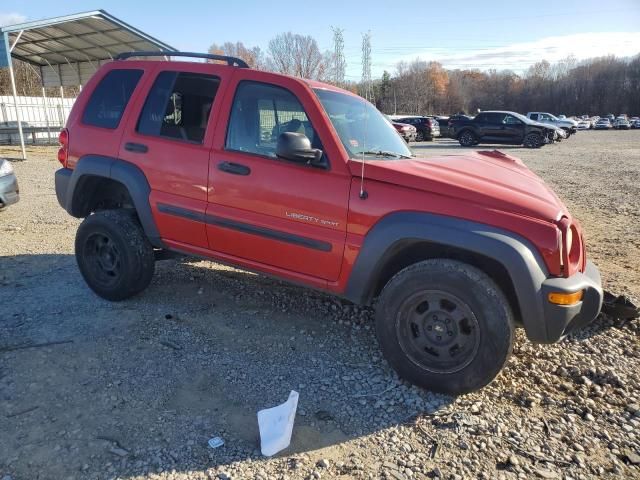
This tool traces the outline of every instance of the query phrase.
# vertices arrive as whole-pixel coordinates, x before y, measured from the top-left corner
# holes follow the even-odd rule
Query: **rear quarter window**
[[[113,129],[117,128],[128,103],[133,92],[143,74],[143,70],[135,69],[115,69],[108,72],[100,81],[92,93],[83,113],[82,123],[103,128]]]

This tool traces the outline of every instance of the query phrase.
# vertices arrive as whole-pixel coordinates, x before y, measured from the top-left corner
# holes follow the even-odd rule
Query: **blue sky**
[[[128,0],[66,0],[62,2],[47,0],[3,0],[0,4],[0,24],[39,19],[100,8],[179,49],[205,52],[211,43],[241,40],[248,46],[257,45],[266,50],[269,39],[278,33],[288,31],[315,36],[322,50],[332,48],[331,26],[344,28],[347,75],[350,80],[359,80],[361,73],[360,47],[363,32],[371,31],[373,74],[376,78],[385,69],[393,72],[398,61],[416,58],[441,61],[449,68],[512,69],[518,71],[543,58],[555,61],[572,54],[578,59],[610,53],[625,56],[640,53],[640,0],[537,0],[529,1],[517,0],[409,1],[405,2],[372,0],[368,1],[329,0],[317,1],[219,1],[199,2],[194,0],[139,2]]]

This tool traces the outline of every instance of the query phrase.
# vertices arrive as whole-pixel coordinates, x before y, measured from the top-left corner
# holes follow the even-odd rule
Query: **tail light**
[[[59,141],[60,147],[58,151],[57,157],[59,162],[65,167],[68,159],[69,139],[69,133],[67,129],[63,129],[59,135]]]
[[[431,128],[433,124],[432,125],[432,121],[431,119],[427,119],[426,121],[426,125]]]

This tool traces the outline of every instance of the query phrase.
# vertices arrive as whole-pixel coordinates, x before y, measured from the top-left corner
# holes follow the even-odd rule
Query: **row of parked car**
[[[584,126],[581,129],[607,130],[612,129],[626,130],[631,129],[640,129],[640,117],[633,117],[629,118],[625,115],[621,115],[617,117],[611,116],[595,117],[578,122]]]
[[[505,111],[484,111],[475,116],[455,115],[449,117],[437,116],[393,115],[388,117],[398,132],[407,142],[432,140],[437,137],[447,137],[457,139],[462,146],[473,146],[481,143],[520,144],[530,148],[538,148],[548,143],[553,143],[568,138],[579,130],[594,129],[621,129],[640,128],[640,119],[636,117],[629,118],[625,115],[615,116],[611,114],[603,117],[590,117],[586,116],[569,118],[563,115],[556,116],[547,112],[529,112],[525,116],[515,112]]]
[[[532,148],[538,148],[547,143],[553,143],[569,137],[577,131],[577,122],[569,119],[561,119],[545,112],[529,112],[526,117],[516,112],[504,111],[485,111],[474,117],[463,115],[454,115],[450,117],[420,116],[406,116],[396,115],[388,117],[400,135],[408,142],[430,140],[439,136],[457,139],[462,146],[473,146],[481,143],[520,144]]]

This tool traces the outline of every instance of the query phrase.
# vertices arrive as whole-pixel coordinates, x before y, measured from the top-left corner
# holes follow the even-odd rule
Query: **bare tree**
[[[316,41],[313,37],[288,32],[277,35],[269,43],[268,48],[269,56],[268,65],[269,69],[276,72],[306,78],[323,80],[328,76],[330,62],[333,57],[329,53],[322,55]]]
[[[208,51],[213,54],[218,54],[236,57],[245,61],[251,68],[260,69],[264,69],[265,67],[264,55],[259,47],[247,48],[243,43],[238,41],[237,43],[227,42],[220,45],[214,43],[210,47]]]

